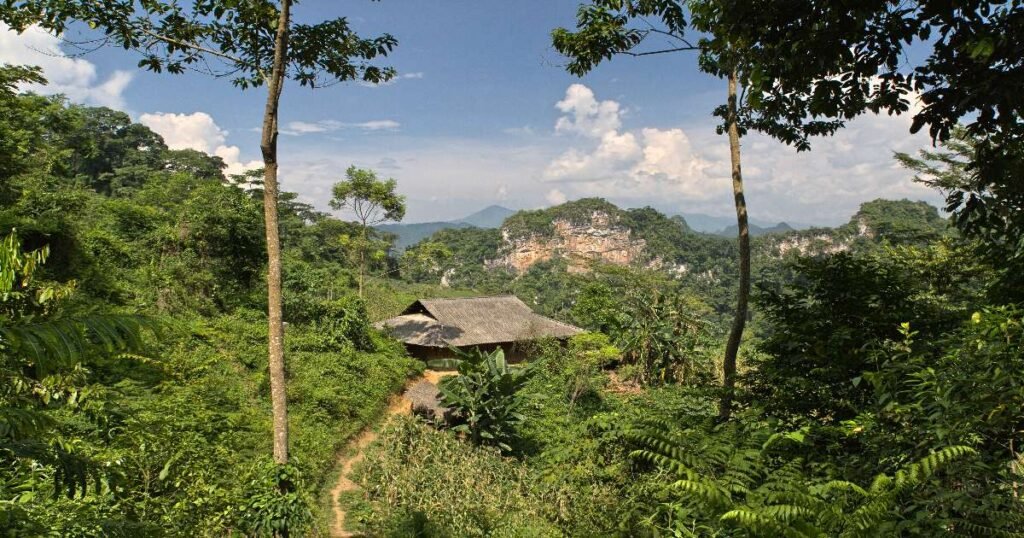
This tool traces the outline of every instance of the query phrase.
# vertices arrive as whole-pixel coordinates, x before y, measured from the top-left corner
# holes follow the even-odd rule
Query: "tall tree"
[[[757,42],[754,38],[738,39],[725,28],[717,15],[729,5],[730,0],[593,0],[579,8],[575,33],[561,27],[553,31],[552,38],[555,49],[572,60],[566,67],[571,73],[582,76],[601,62],[618,55],[641,57],[688,51],[698,51],[700,70],[727,80],[726,102],[715,109],[714,114],[724,121],[717,128],[718,134],[727,134],[730,148],[732,186],[737,219],[740,262],[740,279],[733,322],[728,339],[723,364],[723,391],[719,407],[719,420],[730,418],[735,389],[737,356],[747,319],[750,287],[750,248],[749,227],[741,166],[740,138],[751,128],[762,131],[787,143],[796,144],[798,149],[808,149],[807,138],[813,135],[830,134],[842,125],[840,120],[819,120],[802,100],[784,102],[764,111],[755,120],[748,110],[760,105],[758,93],[740,90],[749,86],[749,81],[761,75],[750,67],[748,50]],[[644,43],[652,36],[669,40],[667,47],[649,48]],[[700,32],[701,38],[694,44],[684,33],[690,27]]]
[[[1024,81],[1024,2],[901,0],[841,3],[818,0],[769,0],[761,2],[719,0],[701,14],[713,42],[747,43],[743,60],[750,75],[745,81],[750,106],[744,110],[744,123],[805,149],[806,137],[789,129],[804,119],[834,126],[865,112],[912,113],[911,133],[926,128],[935,143],[949,143],[962,122],[964,129],[960,138],[971,140],[969,149],[954,139],[949,147],[954,154],[966,149],[961,178],[954,184],[934,183],[946,193],[947,210],[963,233],[980,241],[980,253],[1004,271],[1006,290],[1019,290],[1024,267],[1024,181],[1024,94],[1017,90]],[[1010,302],[1020,299],[1019,291],[1001,298]],[[787,109],[801,114],[786,113],[787,122],[776,121]]]
[[[397,182],[393,179],[379,180],[374,171],[350,166],[346,171],[346,180],[336,183],[333,187],[333,195],[330,205],[334,210],[350,209],[361,225],[361,237],[356,246],[359,258],[359,273],[358,286],[359,296],[363,297],[367,255],[370,246],[369,227],[387,221],[399,221],[404,217],[406,209],[404,196],[396,194]]]
[[[135,51],[141,56],[138,66],[156,72],[182,73],[188,68],[215,76],[226,76],[240,89],[267,85],[267,98],[263,113],[261,148],[264,161],[263,187],[268,261],[267,281],[268,291],[269,365],[274,431],[273,453],[277,464],[288,462],[288,431],[284,360],[284,338],[282,312],[280,239],[278,225],[278,148],[279,104],[286,79],[311,87],[357,79],[377,83],[391,79],[395,70],[371,65],[371,60],[388,54],[398,42],[389,34],[367,39],[357,36],[344,17],[313,24],[293,24],[291,10],[294,0],[255,0],[243,2],[228,0],[197,0],[186,6],[171,0],[113,0],[99,3],[92,0],[10,0],[0,6],[0,20],[20,32],[34,24],[60,35],[73,23],[82,23],[101,32],[100,43]]]
[[[684,51],[701,51],[701,46],[690,42],[683,34],[688,24],[683,2],[669,1],[646,2],[642,1],[594,0],[592,4],[580,6],[577,16],[577,32],[571,32],[563,28],[555,29],[552,36],[555,49],[571,59],[566,70],[578,76],[586,74],[599,63],[616,55],[645,56]],[[733,323],[729,334],[723,364],[723,391],[719,407],[719,419],[725,421],[730,417],[735,388],[737,355],[747,319],[750,287],[750,246],[748,217],[743,185],[740,144],[741,128],[738,122],[737,66],[722,58],[723,62],[702,64],[702,69],[727,78],[727,99],[723,112],[724,125],[717,130],[727,132],[730,149],[732,187],[738,228],[740,278]],[[666,48],[644,50],[639,47],[650,35],[667,36],[673,44]],[[663,27],[634,28],[630,26],[631,19],[657,15],[663,23]]]

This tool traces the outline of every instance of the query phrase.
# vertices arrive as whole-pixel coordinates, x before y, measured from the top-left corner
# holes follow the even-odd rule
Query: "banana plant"
[[[516,367],[508,363],[501,348],[488,353],[478,349],[467,351],[455,350],[458,375],[446,377],[440,384],[441,403],[450,409],[450,422],[454,431],[463,432],[473,444],[495,446],[505,452],[511,452],[516,439],[517,426],[527,419],[521,412],[525,404],[521,390],[534,372],[531,366]]]

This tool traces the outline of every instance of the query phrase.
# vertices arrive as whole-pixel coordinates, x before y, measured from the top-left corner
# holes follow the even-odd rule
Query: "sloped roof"
[[[409,344],[438,347],[456,346],[456,347],[530,340],[548,337],[566,338],[584,331],[578,328],[537,314],[514,295],[503,296],[448,299],[421,299],[408,306],[401,316],[380,322],[379,326],[389,328],[395,337]]]

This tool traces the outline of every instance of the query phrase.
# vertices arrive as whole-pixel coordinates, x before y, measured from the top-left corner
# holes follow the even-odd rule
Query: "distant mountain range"
[[[783,233],[795,230],[796,229],[784,222],[766,227],[751,223],[749,226],[749,232],[751,236],[759,236],[774,233]],[[737,224],[732,224],[715,233],[718,235],[732,237],[737,236]]]
[[[518,211],[498,205],[492,205],[458,220],[415,223],[399,223],[378,225],[375,229],[397,235],[395,250],[400,252],[443,229],[474,227],[488,229],[499,228],[506,219]],[[690,229],[699,232],[730,237],[735,236],[737,227],[734,218],[695,213],[678,215],[683,218]],[[784,222],[772,223],[751,218],[750,225],[750,234],[754,236],[791,231],[795,229],[804,229],[810,227],[805,225],[791,225]]]
[[[443,229],[472,227],[483,228],[499,228],[506,218],[517,211],[496,205],[492,205],[463,218],[452,221],[440,221],[420,223],[407,223],[385,224],[374,227],[378,230],[396,235],[395,250],[400,252]]]
[[[458,223],[466,223],[481,228],[497,228],[501,226],[505,219],[518,211],[510,209],[497,205],[492,205],[456,221]]]
[[[692,230],[699,232],[732,237],[736,235],[737,226],[734,216],[726,217],[695,213],[681,215]],[[793,223],[789,224],[784,222],[772,223],[754,218],[750,218],[750,232],[753,236],[810,228],[810,225]]]

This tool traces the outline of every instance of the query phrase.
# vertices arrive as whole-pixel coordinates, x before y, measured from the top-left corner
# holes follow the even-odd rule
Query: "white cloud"
[[[575,190],[586,193],[613,196],[618,192],[655,196],[666,194],[704,200],[707,196],[707,183],[714,168],[710,162],[695,153],[686,134],[680,129],[643,128],[637,133],[621,130],[623,110],[619,103],[610,100],[598,101],[590,89],[580,84],[573,84],[568,88],[564,99],[556,104],[556,108],[564,113],[555,124],[555,132],[576,134],[591,141],[586,149],[572,147],[548,164],[543,176],[547,181],[579,183]]]
[[[731,213],[731,181],[727,138],[715,134],[712,118],[696,126],[665,129],[644,127],[633,130],[623,128],[623,107],[615,101],[599,101],[588,87],[573,83],[556,107],[562,114],[555,123],[555,133],[577,135],[570,147],[549,161],[542,174],[543,181],[559,183],[566,197],[602,196],[625,205],[652,205],[670,211],[689,211],[727,215]],[[940,198],[935,192],[911,181],[911,174],[899,167],[892,158],[893,151],[913,152],[929,143],[926,136],[909,135],[910,117],[868,116],[855,119],[835,136],[812,141],[813,151],[800,153],[761,134],[752,133],[742,139],[742,162],[750,212],[758,218],[823,223],[845,222],[861,203],[876,198],[912,198],[938,203]]]
[[[399,122],[388,119],[386,120],[373,120],[364,122],[348,123],[335,120],[321,120],[316,122],[294,121],[287,123],[284,129],[279,130],[283,134],[293,136],[299,136],[307,134],[312,134],[338,131],[344,129],[359,129],[365,131],[394,131],[399,129],[401,125]]]
[[[262,161],[258,160],[242,162],[240,158],[240,147],[226,145],[228,132],[220,128],[209,114],[200,111],[190,114],[158,113],[142,114],[139,121],[162,136],[170,149],[192,149],[221,157],[227,166],[225,174],[238,174],[262,166]]]
[[[49,83],[45,85],[27,85],[24,89],[47,94],[65,94],[71,101],[120,109],[126,109],[123,93],[134,76],[130,72],[118,70],[101,82],[96,66],[85,59],[68,57],[61,49],[59,38],[37,27],[30,27],[19,35],[0,22],[0,63],[40,66]]]
[[[545,199],[552,205],[558,205],[562,204],[566,202],[568,198],[564,193],[557,189],[552,189],[546,194]]]
[[[555,127],[557,132],[575,133],[594,138],[599,138],[610,132],[617,131],[621,125],[621,118],[622,112],[618,103],[610,100],[598,102],[593,92],[585,85],[576,83],[569,86],[564,99],[555,106],[566,115],[558,119]]]
[[[369,121],[360,123],[348,124],[351,126],[366,130],[370,130],[374,131],[379,130],[395,130],[400,127],[400,123],[393,120],[376,120],[374,121]]]

